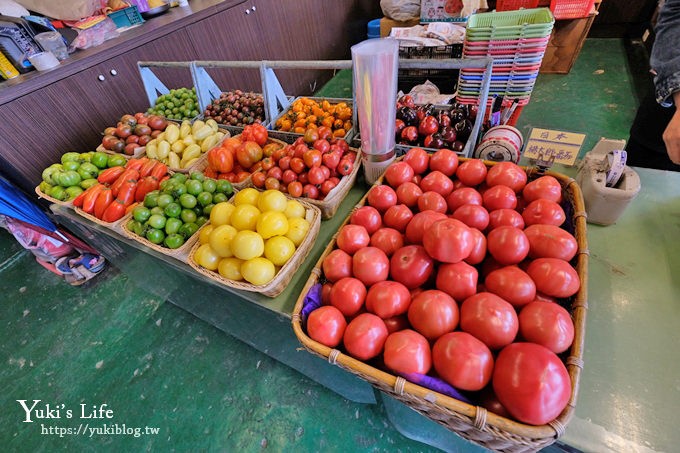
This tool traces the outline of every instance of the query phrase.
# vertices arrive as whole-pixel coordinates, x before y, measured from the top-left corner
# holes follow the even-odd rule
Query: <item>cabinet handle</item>
[[[112,76],[116,76],[118,74],[116,70],[115,69],[111,69],[110,72],[110,73]]]
[[[249,15],[251,13],[250,9],[246,9],[245,12],[246,15]]]
[[[101,74],[97,77],[99,81],[104,81],[105,79],[104,75]]]
[[[252,6],[251,10],[254,12],[256,11],[256,6]]]

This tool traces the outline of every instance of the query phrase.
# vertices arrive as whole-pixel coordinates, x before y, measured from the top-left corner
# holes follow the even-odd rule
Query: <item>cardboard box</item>
[[[466,22],[469,15],[479,8],[486,8],[486,0],[477,1],[473,0],[421,0],[421,14],[420,23],[435,22]]]
[[[419,19],[414,19],[406,21],[397,21],[384,17],[380,21],[380,36],[385,37],[389,36],[392,28],[401,27],[411,27],[417,25],[419,25],[420,21]]]
[[[565,74],[569,73],[580,52],[592,24],[596,16],[594,14],[585,18],[568,20],[556,21],[547,47],[541,64],[540,73],[550,73]]]

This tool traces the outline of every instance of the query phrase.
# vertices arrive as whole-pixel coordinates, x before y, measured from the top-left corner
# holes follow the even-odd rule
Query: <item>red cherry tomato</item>
[[[334,348],[341,343],[347,323],[343,314],[335,306],[322,306],[313,311],[309,316],[307,320],[307,331],[310,337],[314,340],[329,347]]]
[[[545,257],[554,258],[558,258],[569,262],[574,257],[578,250],[578,244],[574,236],[565,230],[557,226],[536,224],[525,228],[524,232],[528,239],[530,246],[529,257],[534,258],[541,258]]]
[[[385,179],[391,187],[396,188],[402,184],[406,182],[411,181],[415,175],[414,169],[406,162],[402,161],[400,162],[393,163],[385,170]]]
[[[384,252],[388,257],[393,255],[395,251],[404,246],[404,237],[400,232],[392,228],[381,228],[372,235],[370,241],[370,245],[378,248]]]
[[[497,358],[493,375],[493,388],[499,400],[506,409],[518,420],[525,423],[536,425],[546,424],[556,418],[561,413],[568,403],[571,392],[571,382],[566,368],[558,356],[543,346],[532,343],[514,343],[501,350]]]
[[[491,352],[485,344],[470,334],[465,332],[458,331],[445,334],[436,341],[432,349],[433,365],[438,374],[447,382],[458,389],[470,391],[480,390],[486,386],[490,380],[494,366],[494,360]]]
[[[466,299],[462,304],[460,310],[460,329],[471,334],[488,346],[492,350],[498,350],[513,342],[517,334],[519,327],[518,318],[514,308],[510,303],[494,294],[487,292],[480,292]]]
[[[367,201],[370,206],[372,206],[382,213],[386,211],[389,207],[397,204],[397,196],[395,191],[390,186],[382,184],[384,185],[373,186],[369,191],[367,195]]]
[[[339,280],[333,284],[330,293],[330,299],[331,305],[339,309],[343,315],[351,317],[359,313],[363,307],[367,291],[365,285],[358,279],[351,277],[347,277]]]
[[[392,281],[381,281],[371,286],[368,291],[366,298],[366,308],[368,312],[373,313],[383,319],[390,318],[407,313],[411,300],[411,295],[407,287],[398,282]]]
[[[430,211],[423,211],[415,214],[409,223],[406,228],[405,234],[407,241],[412,244],[421,244],[423,239],[423,235],[426,230],[428,230],[433,223],[438,220],[447,219],[446,215],[440,212]]]
[[[577,293],[580,287],[580,279],[575,269],[566,261],[555,258],[538,258],[530,263],[526,271],[535,282],[537,290],[549,296],[553,296],[559,298],[567,298]]]
[[[529,203],[522,212],[522,216],[527,226],[538,224],[543,224],[559,226],[563,224],[566,219],[564,211],[558,203],[544,199],[538,199]]]
[[[428,254],[438,261],[446,263],[455,263],[463,260],[468,257],[471,252],[474,245],[473,238],[470,228],[463,223],[455,219],[443,219],[434,222],[424,233],[423,238],[423,245]]]
[[[346,327],[343,343],[348,353],[357,359],[366,361],[375,357],[381,353],[388,334],[385,324],[378,316],[368,313],[362,313],[352,320]]]
[[[405,232],[407,226],[413,217],[413,213],[407,205],[403,204],[398,204],[387,209],[383,216],[384,226],[392,228],[400,232]]]
[[[434,191],[425,191],[418,200],[418,208],[421,212],[430,210],[444,214],[447,210],[447,204],[445,198],[440,194]]]
[[[506,266],[491,272],[487,275],[484,281],[485,286],[488,291],[501,297],[509,302],[515,307],[521,307],[531,302],[535,299],[536,291],[536,286],[534,282],[528,274],[516,266]]]
[[[397,373],[415,373],[426,374],[430,369],[432,365],[432,359],[430,346],[426,338],[414,330],[408,329],[392,333],[387,338],[384,345],[384,363],[388,368]]]
[[[478,272],[476,268],[464,262],[452,263],[441,264],[437,270],[436,285],[437,289],[445,292],[459,302],[463,301],[477,292]]]
[[[453,298],[443,291],[437,290],[426,290],[421,292],[413,298],[408,309],[408,318],[412,327],[426,338],[433,341],[448,332],[452,331],[457,327],[459,320],[459,310],[457,305]]]
[[[564,352],[571,346],[574,336],[574,325],[571,317],[566,309],[559,305],[553,302],[537,301],[533,301],[522,308],[519,315],[519,326],[522,337],[527,341],[539,344],[545,346],[553,352],[557,354]]]
[[[449,212],[453,213],[458,208],[466,204],[482,205],[482,196],[476,189],[467,187],[454,190],[446,199]]]
[[[509,186],[498,185],[489,188],[485,190],[482,197],[483,199],[483,206],[490,212],[500,209],[515,209],[517,206],[517,198],[514,191]]]
[[[523,230],[525,225],[522,215],[514,209],[502,208],[504,209],[497,209],[489,213],[489,221],[488,230],[490,231],[500,226],[512,226]]]
[[[421,148],[411,148],[405,155],[402,162],[405,162],[411,166],[416,174],[422,174],[428,169],[430,156],[426,151]]]
[[[527,174],[523,169],[513,162],[499,162],[491,167],[488,171],[486,178],[486,182],[489,187],[500,185],[508,186],[516,193],[520,193],[527,183]]]
[[[487,240],[485,235],[480,231],[475,228],[471,228],[470,231],[473,237],[473,246],[472,250],[468,256],[464,261],[471,265],[476,265],[483,262],[486,256],[487,248]]]
[[[341,249],[334,249],[324,259],[322,266],[325,278],[333,283],[343,278],[352,276],[352,257]]]
[[[529,182],[524,188],[522,192],[523,197],[528,203],[541,198],[559,203],[562,199],[562,188],[560,183],[554,176],[546,175],[536,179],[536,180]]]
[[[505,265],[518,264],[527,257],[529,250],[529,242],[523,231],[518,228],[507,226],[501,226],[489,232],[487,236],[487,244],[489,253],[501,264]]]
[[[368,246],[362,248],[355,252],[352,258],[352,272],[354,276],[361,281],[368,287],[378,282],[386,280],[389,275],[390,266],[389,259],[385,253],[380,248]]]
[[[473,187],[484,182],[487,174],[487,168],[483,161],[476,159],[471,159],[460,164],[456,172],[457,178],[465,185],[469,187]]]
[[[382,227],[382,220],[380,212],[378,210],[371,206],[364,205],[353,211],[350,217],[350,224],[359,225],[363,226],[365,228],[369,235],[371,235],[380,228]]]
[[[450,178],[440,171],[435,170],[424,176],[420,182],[420,187],[423,192],[433,191],[438,193],[444,197],[448,196],[453,190],[453,183]]]
[[[419,198],[423,192],[421,188],[417,184],[413,182],[406,182],[397,187],[396,191],[398,203],[403,204],[410,208],[416,207]]]
[[[489,212],[482,206],[471,204],[467,204],[459,207],[453,214],[452,218],[459,220],[472,228],[476,228],[481,231],[485,230],[489,223]]]
[[[305,198],[316,199],[319,197],[319,191],[317,187],[315,185],[311,184],[305,184],[303,187],[303,195]],[[300,175],[300,179],[302,179],[302,175]]]
[[[368,245],[370,241],[370,237],[365,227],[360,225],[346,224],[340,230],[336,239],[336,243],[338,247],[350,255],[352,255],[359,249]]]
[[[431,171],[439,171],[448,177],[452,176],[455,174],[458,167],[458,158],[457,154],[450,150],[446,149],[441,149],[433,153],[430,159],[429,166]]]
[[[390,260],[390,274],[393,280],[400,282],[410,289],[416,288],[426,283],[432,274],[434,267],[434,262],[421,245],[407,245],[395,251]]]

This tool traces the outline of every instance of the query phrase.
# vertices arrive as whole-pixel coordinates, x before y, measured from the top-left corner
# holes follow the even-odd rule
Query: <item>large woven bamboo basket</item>
[[[114,229],[120,232],[127,237],[140,243],[162,254],[169,256],[182,262],[186,262],[188,258],[190,250],[198,240],[200,228],[192,235],[179,247],[175,249],[171,249],[158,244],[154,244],[145,238],[138,235],[128,228],[128,224],[132,217],[132,213],[129,213],[120,220]]]
[[[323,281],[322,264],[324,259],[335,247],[335,235],[320,257],[295,305],[292,318],[293,329],[299,340],[307,350],[352,373],[369,382],[374,386],[462,437],[492,450],[506,452],[525,452],[539,450],[555,442],[563,433],[574,414],[583,362],[587,297],[588,253],[586,233],[586,213],[581,191],[575,180],[561,174],[552,172],[541,173],[532,168],[525,168],[530,180],[545,174],[553,176],[559,180],[563,189],[563,197],[568,205],[566,212],[578,244],[578,252],[573,262],[581,281],[581,286],[577,294],[572,297],[570,309],[575,329],[574,341],[566,356],[565,362],[571,381],[571,394],[567,406],[557,418],[547,424],[538,426],[524,424],[496,414],[480,406],[475,406],[416,384],[390,373],[353,358],[338,349],[332,349],[313,340],[303,331],[301,312],[305,296],[313,285]],[[358,203],[357,208],[366,203],[366,196]],[[383,176],[374,184],[381,185]],[[486,162],[487,166],[493,166],[493,162]]]

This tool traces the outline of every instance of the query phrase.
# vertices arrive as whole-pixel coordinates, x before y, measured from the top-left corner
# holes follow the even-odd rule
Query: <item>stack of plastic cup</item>
[[[351,48],[353,64],[355,103],[361,135],[361,146],[365,176],[369,184],[375,182],[395,157],[395,129],[399,41],[394,39],[371,39],[358,44]]]

